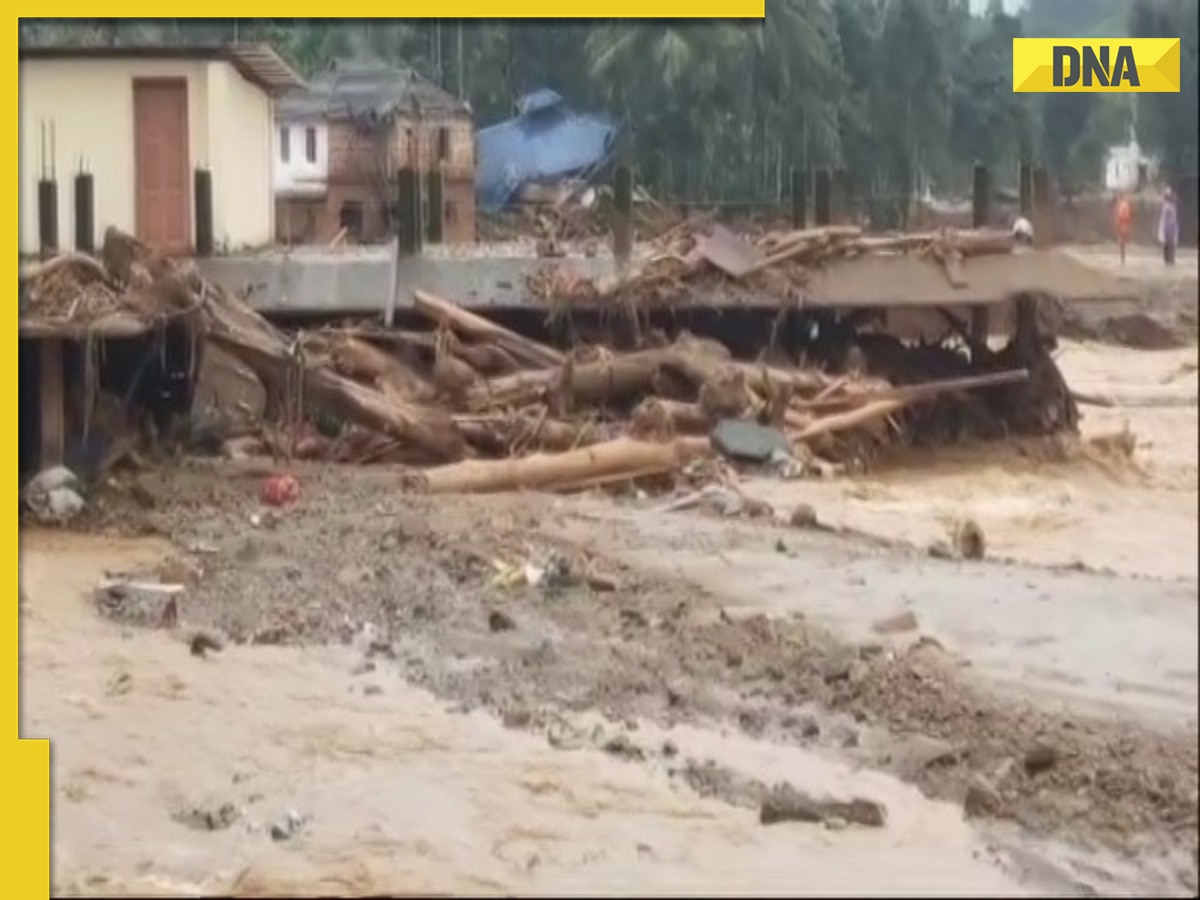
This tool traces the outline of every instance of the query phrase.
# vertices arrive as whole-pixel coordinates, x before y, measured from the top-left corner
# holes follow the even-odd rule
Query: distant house
[[[476,185],[479,206],[489,211],[499,211],[532,188],[572,179],[586,179],[610,160],[620,129],[613,121],[603,115],[578,113],[569,108],[562,97],[553,90],[542,88],[518,99],[514,117],[480,130],[477,136],[479,158]]]
[[[443,240],[451,244],[474,241],[475,229],[473,119],[469,105],[408,68],[399,68],[372,61],[342,61],[312,79],[306,90],[280,101],[276,114],[277,133],[274,181],[280,239],[292,243],[328,242],[344,227],[352,238],[366,242],[385,240],[391,230],[390,210],[394,202],[394,175],[398,169],[413,166],[423,174],[440,173],[441,201],[428,188],[428,178],[423,178],[427,219],[437,218]]]
[[[1110,191],[1137,191],[1147,186],[1155,177],[1157,166],[1156,160],[1144,153],[1131,129],[1128,142],[1123,145],[1111,146],[1106,153],[1104,179],[1105,188]]]
[[[211,173],[211,233],[215,247],[232,249],[270,243],[274,237],[274,207],[271,185],[274,95],[302,85],[300,77],[270,48],[259,44],[203,47],[22,47],[19,52],[20,252],[32,254],[39,251],[38,180],[53,177],[57,184],[58,246],[71,249],[76,238],[73,181],[81,167],[93,175],[95,243],[110,224],[130,232],[166,253],[192,253],[196,238],[195,170],[204,168]]]

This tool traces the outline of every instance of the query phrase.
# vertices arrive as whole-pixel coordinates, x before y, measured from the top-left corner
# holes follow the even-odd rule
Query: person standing
[[[1127,196],[1122,192],[1118,197],[1115,212],[1115,228],[1121,264],[1123,266],[1126,260],[1126,248],[1131,234],[1132,216],[1132,209]]]
[[[1175,262],[1175,256],[1179,233],[1178,215],[1175,197],[1172,189],[1168,186],[1164,191],[1158,226],[1158,238],[1162,248],[1164,263],[1169,266],[1173,266]]]

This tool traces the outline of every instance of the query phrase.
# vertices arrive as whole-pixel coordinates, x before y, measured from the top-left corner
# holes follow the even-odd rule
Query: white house
[[[1106,190],[1114,192],[1119,191],[1134,191],[1138,190],[1154,179],[1157,166],[1156,159],[1144,154],[1131,128],[1129,139],[1126,144],[1109,147],[1105,160],[1104,183]]]
[[[328,173],[329,131],[326,123],[321,117],[301,115],[297,117],[277,117],[275,138],[276,156],[273,177],[273,187],[276,196],[293,197],[314,197],[324,194]]]
[[[75,238],[74,176],[82,168],[93,175],[94,242],[97,246],[109,225],[132,233],[163,252],[186,254],[194,250],[196,237],[196,170],[210,172],[212,237],[216,248],[266,245],[274,239],[274,201],[271,183],[274,142],[273,104],[277,94],[303,85],[301,79],[269,46],[250,44],[200,47],[90,47],[34,46],[19,49],[19,246],[23,255],[39,252],[38,184],[44,178],[57,183],[58,244],[61,249],[73,249]]]

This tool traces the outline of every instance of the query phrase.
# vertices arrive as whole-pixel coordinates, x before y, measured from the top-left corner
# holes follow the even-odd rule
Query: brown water
[[[56,893],[272,893],[454,892],[790,894],[1020,894],[1022,890],[996,866],[957,808],[929,801],[897,780],[808,751],[691,729],[684,738],[717,762],[790,781],[802,788],[868,796],[886,803],[891,818],[884,829],[829,830],[813,825],[760,826],[754,812],[699,798],[652,765],[626,763],[590,749],[561,750],[482,715],[458,715],[382,668],[363,677],[350,674],[358,657],[347,648],[230,647],[209,659],[193,658],[182,641],[160,632],[126,632],[96,617],[86,597],[105,569],[132,568],[163,551],[154,543],[26,532],[22,537],[22,580],[27,599],[22,632],[23,735],[51,737],[54,793],[53,886]],[[222,831],[197,830],[173,819],[173,812],[234,806],[241,817]],[[309,820],[291,840],[272,841],[269,826],[294,809]]]
[[[1197,447],[1197,347],[1153,352],[1065,342],[1058,361],[1070,386],[1079,392],[1143,404],[1158,399],[1161,406],[1084,407],[1081,429],[1085,440],[1130,429],[1138,442],[1131,462],[1096,455],[1064,464],[1019,458],[1009,449],[984,448],[924,455],[909,468],[859,478],[781,483],[775,479],[750,482],[746,490],[786,511],[799,502],[811,503],[823,521],[922,546],[946,537],[953,521],[969,516],[984,529],[990,555],[1042,565],[1080,565],[1127,574],[1166,578],[1197,579],[1198,506]]]

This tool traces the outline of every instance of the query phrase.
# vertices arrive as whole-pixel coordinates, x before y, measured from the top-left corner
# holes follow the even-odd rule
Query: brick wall
[[[329,182],[358,182],[376,178],[389,170],[388,149],[388,137],[386,131],[377,134],[357,128],[351,123],[343,121],[331,121],[329,125]]]
[[[393,148],[393,159],[397,167],[413,165],[413,151],[415,142],[416,166],[423,171],[427,171],[440,164],[447,173],[474,172],[475,166],[474,132],[471,120],[463,116],[424,118],[415,121],[408,118],[397,118],[392,136]]]
[[[321,200],[279,200],[277,220],[280,239],[292,243],[325,243],[339,230],[341,211],[346,204],[357,204],[362,213],[362,241],[380,242],[389,238],[384,204],[395,200],[379,181],[383,173],[408,165],[414,149],[418,166],[423,172],[440,166],[444,174],[443,236],[446,243],[469,243],[475,240],[475,199],[474,188],[475,152],[473,124],[467,116],[397,120],[391,128],[375,135],[346,121],[329,122],[329,167],[327,195]]]
[[[444,202],[443,235],[446,244],[459,244],[474,243],[476,236],[475,184],[472,173],[452,177],[447,177],[444,182]]]

